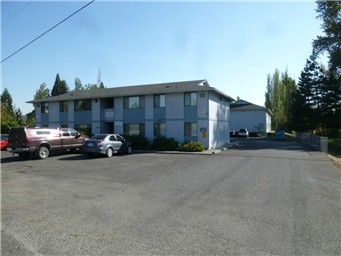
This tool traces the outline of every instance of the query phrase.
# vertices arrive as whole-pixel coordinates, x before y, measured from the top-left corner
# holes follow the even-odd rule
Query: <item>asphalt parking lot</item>
[[[89,158],[81,154],[56,154],[44,160],[32,159],[25,162],[7,152],[1,152],[1,255],[337,255],[341,255],[340,169],[325,155],[293,142],[258,140],[243,140],[239,146],[214,154],[191,154],[147,152],[140,152],[130,155],[117,155],[111,158]]]

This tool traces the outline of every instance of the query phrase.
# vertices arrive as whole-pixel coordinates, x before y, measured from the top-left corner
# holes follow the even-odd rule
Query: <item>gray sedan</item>
[[[93,136],[89,139],[84,141],[83,147],[83,151],[89,155],[90,156],[92,156],[96,154],[102,154],[107,156],[108,157],[112,157],[114,153],[124,153],[131,154],[132,152],[132,143],[125,140],[121,135],[117,134],[98,134]]]

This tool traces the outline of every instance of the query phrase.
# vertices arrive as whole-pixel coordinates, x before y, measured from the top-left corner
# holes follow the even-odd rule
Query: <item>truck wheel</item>
[[[38,157],[41,159],[46,159],[49,155],[49,149],[47,147],[41,146],[40,148],[39,146],[38,153]]]
[[[106,156],[110,158],[111,157],[113,156],[113,149],[112,148],[108,148],[106,152]]]

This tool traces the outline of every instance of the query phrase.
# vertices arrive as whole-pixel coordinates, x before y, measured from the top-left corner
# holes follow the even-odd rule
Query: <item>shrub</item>
[[[187,152],[200,152],[204,151],[205,148],[203,144],[204,143],[191,141],[186,143],[183,146],[183,150]]]
[[[165,151],[175,151],[179,149],[179,143],[173,138],[160,137],[156,137],[153,141],[151,145],[151,148],[156,150]]]
[[[147,138],[143,136],[137,135],[123,135],[123,136],[127,141],[131,142],[134,149],[147,149],[149,146],[149,142]]]

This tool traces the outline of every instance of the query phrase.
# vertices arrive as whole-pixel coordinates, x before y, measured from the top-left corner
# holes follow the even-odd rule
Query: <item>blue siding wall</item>
[[[77,111],[76,113],[75,111],[74,122],[76,124],[91,124],[93,120],[92,119],[92,111]],[[96,119],[98,119],[97,117]]]
[[[126,123],[144,123],[145,121],[145,110],[143,109],[124,109],[123,112],[123,122]]]

